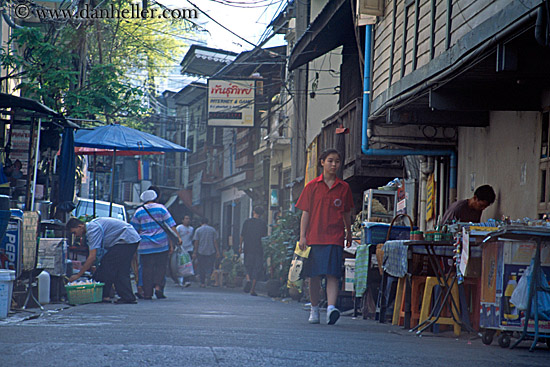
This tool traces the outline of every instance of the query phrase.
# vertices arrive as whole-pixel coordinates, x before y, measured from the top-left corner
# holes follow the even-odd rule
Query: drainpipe
[[[548,12],[547,3],[543,3],[539,8],[537,12],[537,15],[535,27],[535,38],[541,46],[549,46],[548,18],[549,16]]]
[[[361,149],[363,154],[371,156],[405,156],[410,155],[435,156],[450,156],[450,196],[451,202],[456,197],[457,177],[457,158],[455,150],[426,150],[396,149],[369,149],[368,140],[373,131],[369,131],[368,121],[370,102],[370,85],[372,42],[371,43],[372,31],[372,25],[367,25],[365,35],[365,56],[363,104],[362,139]]]

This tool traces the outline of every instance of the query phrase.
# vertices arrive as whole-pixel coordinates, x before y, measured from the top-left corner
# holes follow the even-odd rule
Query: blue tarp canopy
[[[74,129],[70,128],[65,128],[62,139],[61,154],[61,166],[59,182],[59,192],[57,208],[65,212],[71,212],[75,207],[73,200],[75,184],[76,159],[74,148]]]
[[[81,129],[77,131],[75,135],[75,146],[80,147],[99,148],[103,149],[124,150],[146,151],[155,152],[188,152],[190,150],[182,146],[148,133],[117,124],[112,124],[88,130]]]
[[[177,144],[148,133],[117,124],[112,124],[88,130],[79,130],[75,135],[74,146],[81,147],[108,149],[114,150],[113,159],[113,171],[111,176],[110,215],[112,211],[114,181],[115,177],[114,171],[116,155],[116,150],[126,150],[148,152],[189,152],[190,150]],[[95,215],[95,177],[94,179],[94,217]]]

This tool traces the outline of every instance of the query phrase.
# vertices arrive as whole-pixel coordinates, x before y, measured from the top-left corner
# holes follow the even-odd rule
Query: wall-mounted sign
[[[14,163],[17,159],[22,163],[21,172],[25,175],[27,174],[28,164],[29,145],[31,138],[31,134],[28,127],[19,128],[21,127],[12,127],[11,134],[11,145],[10,160]],[[36,140],[36,131],[33,136]]]
[[[253,127],[255,118],[255,95],[257,79],[232,79],[230,80],[208,79],[208,126],[239,127]]]

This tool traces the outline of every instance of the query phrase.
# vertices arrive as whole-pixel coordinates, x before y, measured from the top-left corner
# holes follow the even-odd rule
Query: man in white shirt
[[[139,234],[130,224],[118,219],[106,217],[99,217],[85,224],[76,218],[71,218],[66,225],[67,230],[78,238],[86,235],[86,239],[89,249],[89,256],[78,273],[72,276],[69,280],[73,281],[81,277],[96,261],[98,257],[100,262],[94,274],[94,279],[105,283],[103,290],[103,300],[110,302],[110,293],[113,283],[120,298],[116,303],[137,303],[132,288],[130,277],[131,262],[141,239]]]
[[[182,246],[183,250],[188,252],[192,258],[193,252],[193,234],[194,228],[190,225],[191,219],[189,215],[185,215],[181,224],[176,227],[176,229],[182,241]],[[184,281],[183,277],[179,277],[180,286],[188,287],[192,284],[188,281]]]

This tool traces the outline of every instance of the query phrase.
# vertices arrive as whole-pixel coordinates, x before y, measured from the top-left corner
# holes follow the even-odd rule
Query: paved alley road
[[[550,351],[541,345],[534,354],[527,351],[528,343],[515,350],[502,349],[495,342],[490,346],[483,345],[479,339],[471,340],[466,336],[459,338],[426,336],[419,338],[398,327],[379,324],[373,321],[344,317],[334,326],[307,324],[307,313],[301,304],[294,302],[287,303],[261,296],[254,297],[237,290],[211,288],[201,289],[195,286],[185,289],[167,288],[167,300],[140,301],[138,305],[90,304],[67,308],[57,312],[50,312],[37,318],[21,321],[23,314],[17,314],[0,323],[0,366],[61,366],[66,367],[89,366],[341,366],[349,367],[363,366],[450,366],[517,367],[550,366]]]

